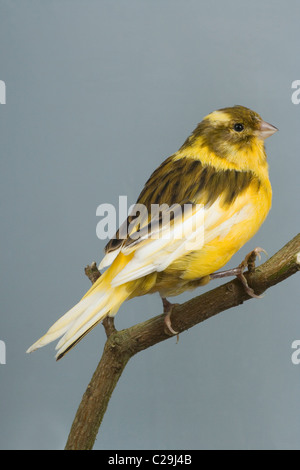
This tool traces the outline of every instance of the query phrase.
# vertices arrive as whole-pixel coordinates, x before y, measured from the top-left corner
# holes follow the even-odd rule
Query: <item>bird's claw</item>
[[[240,264],[237,268],[230,269],[230,270],[213,273],[210,276],[211,279],[216,279],[228,276],[236,276],[242,283],[244,287],[246,292],[250,297],[257,298],[261,298],[265,295],[259,295],[255,294],[253,289],[249,286],[246,278],[243,273],[248,266],[249,273],[254,272],[255,268],[255,261],[257,257],[261,260],[261,253],[263,253],[268,257],[267,252],[263,248],[257,247],[246,255],[245,259]]]
[[[260,261],[261,259],[261,253],[264,253],[268,258],[268,253],[264,249],[260,247],[256,247],[256,248],[246,255],[245,259],[242,262],[242,263],[238,266],[245,270],[247,266],[249,270],[249,272],[253,272],[255,268],[255,262],[257,257]]]
[[[173,304],[169,302],[166,298],[162,298],[164,312],[165,316],[164,321],[167,328],[169,332],[173,335],[177,335],[177,343],[179,338],[179,333],[175,331],[172,327],[171,320],[171,316],[173,308],[178,304]]]
[[[241,282],[243,285],[246,292],[250,297],[260,299],[264,297],[264,295],[259,295],[255,294],[254,290],[249,286],[247,280],[242,271],[241,272],[241,273],[237,275],[237,277]]]

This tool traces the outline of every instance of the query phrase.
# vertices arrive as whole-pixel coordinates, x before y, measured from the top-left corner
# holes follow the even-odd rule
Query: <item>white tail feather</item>
[[[69,338],[65,337],[66,335],[63,336],[56,346],[57,353],[55,357],[58,358],[62,356],[66,350],[75,343],[86,333],[94,326],[101,321],[107,316],[107,308],[103,308],[100,312],[88,321],[81,326],[74,335]]]
[[[29,353],[54,341],[63,335],[57,346],[60,347],[59,355],[81,336],[84,334],[84,331],[90,329],[92,326],[100,321],[109,313],[108,296],[105,291],[90,294],[89,296],[84,298],[51,326],[47,333],[32,345],[26,352]],[[99,321],[99,313],[93,317],[100,308],[101,314],[101,318]]]
[[[106,294],[102,292],[97,294],[97,297],[91,305],[89,305],[87,309],[85,309],[83,313],[70,324],[67,331],[64,336],[57,345],[59,345],[62,341],[64,337],[65,341],[73,337],[81,327],[85,325],[90,319],[93,319],[93,316],[99,311],[104,309],[107,313],[109,311],[109,307],[107,301],[108,299]]]

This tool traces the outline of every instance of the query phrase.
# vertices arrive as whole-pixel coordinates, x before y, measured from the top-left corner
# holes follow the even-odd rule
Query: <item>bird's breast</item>
[[[221,196],[211,205],[204,209],[204,214],[203,237],[198,247],[173,263],[168,267],[167,272],[177,273],[181,279],[188,280],[194,280],[208,275],[222,268],[241,247],[251,239],[258,230],[264,221],[270,209],[271,205],[272,193],[270,184],[260,184],[259,186],[254,182],[230,204],[225,204]]]

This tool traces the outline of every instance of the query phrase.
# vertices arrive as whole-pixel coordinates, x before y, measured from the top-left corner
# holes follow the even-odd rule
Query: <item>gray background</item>
[[[7,105],[0,105],[1,135],[1,301],[0,338],[7,346],[7,365],[0,365],[0,447],[4,449],[60,449],[64,446],[76,409],[101,355],[105,337],[102,325],[96,328],[60,362],[55,362],[53,344],[28,356],[24,352],[55,320],[80,299],[90,285],[82,270],[92,260],[100,261],[105,242],[96,238],[96,207],[103,202],[117,204],[119,195],[127,195],[129,205],[134,202],[147,178],[163,159],[176,151],[203,116],[220,107],[241,104],[252,108],[281,130],[266,142],[274,195],[272,211],[260,231],[227,265],[233,267],[255,246],[263,246],[271,255],[299,232],[299,129],[300,107],[291,103],[291,83],[299,78],[300,4],[298,0],[206,1],[185,0],[71,1],[6,1],[0,0],[0,77],[7,85]],[[299,299],[299,279],[297,275],[266,293],[264,300],[252,300],[239,307],[223,313],[181,335],[179,343],[173,338],[134,357],[128,365],[113,395],[96,443],[95,449],[227,449],[300,449],[300,367],[291,363],[291,342],[300,338]],[[159,296],[148,296],[123,305],[116,319],[116,327],[121,329],[160,313],[162,309]],[[199,289],[178,299],[182,301],[200,293]]]

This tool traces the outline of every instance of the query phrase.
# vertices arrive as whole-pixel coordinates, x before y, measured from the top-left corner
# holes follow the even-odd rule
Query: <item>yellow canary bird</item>
[[[257,231],[265,219],[271,207],[272,191],[269,179],[267,158],[263,141],[278,129],[263,120],[259,114],[243,106],[234,106],[215,111],[205,117],[176,153],[169,157],[155,170],[146,183],[139,197],[134,211],[105,248],[105,255],[100,264],[100,269],[108,267],[79,302],[57,321],[48,332],[29,348],[28,353],[59,338],[56,358],[59,359],[96,325],[108,316],[114,316],[124,301],[137,296],[158,292],[163,300],[166,313],[166,323],[172,335],[177,333],[171,327],[170,319],[171,305],[166,298],[207,283],[210,279],[230,275],[238,275],[243,282],[249,295],[255,295],[242,276],[243,265],[230,271],[217,272]],[[146,209],[141,217],[141,207]],[[256,254],[263,250],[257,249]],[[120,236],[121,232],[127,235]]]

